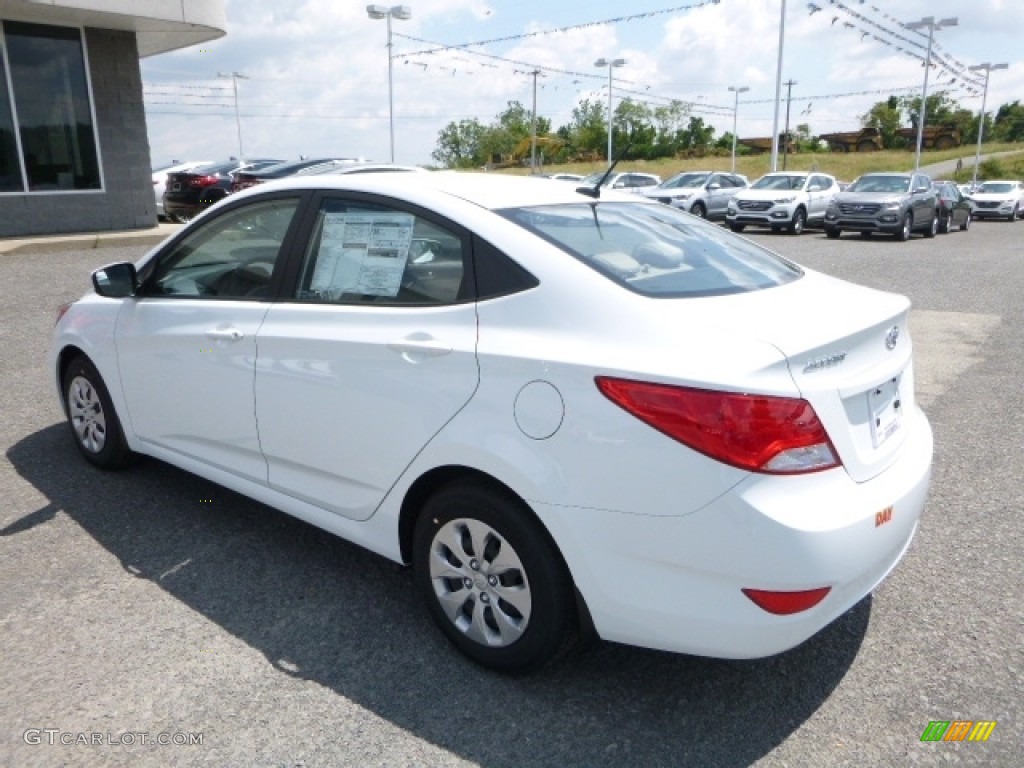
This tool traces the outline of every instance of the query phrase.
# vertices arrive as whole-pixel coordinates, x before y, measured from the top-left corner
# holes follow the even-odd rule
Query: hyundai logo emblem
[[[888,332],[885,339],[885,343],[888,350],[892,350],[896,347],[899,337],[899,330],[898,326],[893,326]]]

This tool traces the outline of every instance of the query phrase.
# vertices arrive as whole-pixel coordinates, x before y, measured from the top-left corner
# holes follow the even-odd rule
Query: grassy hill
[[[833,175],[841,180],[850,181],[863,173],[879,171],[912,171],[914,158],[913,152],[904,150],[887,150],[867,153],[809,153],[791,154],[785,158],[786,170],[816,170]],[[664,180],[683,170],[729,170],[731,163],[730,155],[680,159],[667,158],[654,161],[620,161],[616,171],[641,171],[659,174]],[[1024,180],[1024,144],[983,144],[982,153],[1013,151],[1015,155],[982,162],[979,178],[1012,178]],[[961,158],[964,166],[959,173],[943,175],[958,181],[970,181],[972,173],[976,146],[964,146],[951,150],[922,152],[921,166]],[[737,157],[736,171],[753,180],[770,171],[770,153],[758,155],[742,155]],[[564,172],[586,174],[606,168],[605,162],[546,165],[540,170],[544,173]],[[500,171],[515,174],[529,174],[529,168],[517,168]],[[782,171],[783,159],[780,155],[777,168]]]

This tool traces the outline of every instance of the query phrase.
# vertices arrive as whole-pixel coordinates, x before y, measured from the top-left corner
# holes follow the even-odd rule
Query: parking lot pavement
[[[261,505],[152,460],[120,473],[101,473],[82,462],[67,434],[43,363],[56,305],[82,293],[96,265],[141,256],[143,246],[5,254],[0,260],[3,405],[0,474],[0,639],[5,663],[0,666],[0,765],[491,766],[836,766],[957,765],[1018,766],[1024,763],[1022,607],[1024,476],[1024,266],[1019,247],[1021,225],[985,221],[962,233],[912,241],[756,234],[750,236],[809,267],[911,297],[918,392],[936,431],[934,486],[917,536],[905,560],[876,592],[803,646],[768,660],[729,663],[597,643],[538,676],[514,680],[480,671],[450,650],[415,599],[409,574],[392,564]],[[931,721],[996,721],[985,743],[921,742]]]

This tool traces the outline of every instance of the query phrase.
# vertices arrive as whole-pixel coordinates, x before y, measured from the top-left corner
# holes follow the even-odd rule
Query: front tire
[[[831,227],[825,227],[825,234],[827,238],[832,239],[838,239],[841,234],[841,230],[837,228]]]
[[[729,227],[732,232],[739,233],[743,232],[745,228],[745,224],[734,223],[730,223]]]
[[[429,498],[416,524],[413,546],[414,580],[437,626],[462,653],[482,666],[504,673],[524,674],[536,670],[568,650],[577,635],[576,610],[570,577],[553,542],[522,502],[490,485],[472,481],[455,481]]]
[[[903,217],[900,229],[895,234],[895,238],[899,241],[904,242],[910,240],[913,222],[912,215],[908,212]]]
[[[107,389],[100,375],[90,360],[83,355],[79,355],[71,361],[64,374],[62,388],[65,411],[75,443],[84,457],[93,464],[103,469],[115,469],[126,465],[132,456]]]
[[[700,218],[707,218],[707,212],[706,208],[703,203],[697,202],[693,204],[690,210],[691,214]]]
[[[795,212],[792,220],[788,227],[788,232],[793,235],[799,235],[803,232],[806,222],[806,211],[802,208],[798,208]]]

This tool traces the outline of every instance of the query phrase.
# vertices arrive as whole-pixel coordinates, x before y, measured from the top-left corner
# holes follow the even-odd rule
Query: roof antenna
[[[632,142],[628,142],[624,148],[620,151],[599,181],[595,184],[593,188],[584,186],[577,187],[576,192],[583,194],[596,199],[600,199],[600,189],[609,177],[619,162],[632,147]]]

